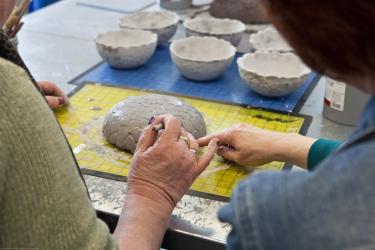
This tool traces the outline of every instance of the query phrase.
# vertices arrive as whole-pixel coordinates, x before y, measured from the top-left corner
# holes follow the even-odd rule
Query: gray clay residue
[[[144,96],[130,97],[119,103],[114,106],[106,117],[103,123],[103,132],[105,137],[109,142],[117,147],[134,153],[139,138],[142,131],[148,124],[150,117],[169,113],[177,117],[181,121],[184,128],[192,134],[196,139],[206,135],[206,125],[201,113],[193,107],[186,103],[176,98],[167,96],[157,95],[146,95]]]

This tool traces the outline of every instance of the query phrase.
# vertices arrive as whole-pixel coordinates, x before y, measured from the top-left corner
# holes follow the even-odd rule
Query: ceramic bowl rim
[[[223,39],[219,39],[215,37],[207,36],[202,37],[196,36],[189,36],[191,37],[175,40],[173,41],[170,46],[170,50],[173,55],[183,60],[188,61],[194,62],[209,63],[225,61],[231,59],[236,55],[237,49],[229,42]],[[191,57],[187,57],[179,54],[175,49],[175,45],[178,43],[184,43],[194,39],[201,40],[207,40],[209,39],[218,41],[222,43],[223,45],[228,47],[232,51],[231,55],[227,56],[224,56],[213,59],[196,59]]]
[[[291,76],[280,75],[270,74],[262,74],[253,69],[250,68],[245,66],[245,61],[248,60],[255,55],[277,55],[277,54],[282,57],[285,56],[292,56],[298,58],[294,53],[279,53],[275,52],[271,53],[262,51],[258,52],[252,53],[247,53],[242,56],[242,57],[238,58],[237,63],[239,68],[244,71],[264,78],[288,79],[298,79],[306,76],[310,74],[311,73],[311,69],[310,69],[305,65],[301,62],[304,66],[299,75]]]
[[[119,26],[122,28],[132,29],[143,30],[155,30],[153,31],[165,29],[173,26],[177,25],[179,21],[179,17],[176,13],[168,11],[153,11],[149,10],[151,11],[142,11],[129,14],[130,15],[122,16],[119,20]],[[151,27],[140,27],[123,23],[124,20],[130,18],[131,18],[136,15],[142,15],[142,13],[152,13],[157,15],[161,13],[169,15],[171,17],[171,21],[167,24],[160,27],[153,28]]]
[[[227,18],[221,19],[223,18],[207,17],[196,17],[198,18],[189,19],[185,20],[183,24],[185,28],[193,32],[195,32],[200,34],[217,35],[215,36],[226,35],[232,35],[239,34],[245,32],[246,28],[246,25],[242,22],[238,20],[234,19]],[[214,32],[198,30],[191,27],[190,25],[195,22],[201,21],[202,20],[214,20],[222,22],[229,22],[236,23],[240,26],[241,26],[238,31],[226,32]]]
[[[112,30],[114,31],[110,31],[98,33],[95,39],[96,44],[99,45],[109,48],[116,49],[122,48],[125,49],[137,48],[147,46],[149,46],[155,43],[156,45],[157,41],[157,35],[149,31],[141,30]],[[146,34],[150,36],[150,40],[148,41],[143,41],[141,42],[137,45],[131,45],[127,46],[121,45],[123,46],[117,46],[109,45],[103,42],[99,41],[99,39],[103,36],[104,36],[116,33],[124,33],[126,32],[132,33],[134,34],[138,33],[138,34],[142,33]]]

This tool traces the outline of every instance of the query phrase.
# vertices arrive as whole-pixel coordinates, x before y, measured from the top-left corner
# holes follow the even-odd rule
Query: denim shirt
[[[219,220],[232,224],[232,230],[227,239],[227,249],[286,249],[290,250],[311,249],[362,249],[375,249],[375,96],[373,96],[362,115],[360,125],[342,146],[311,172],[299,171],[266,172],[258,173],[243,181],[236,187],[230,203],[219,211]]]

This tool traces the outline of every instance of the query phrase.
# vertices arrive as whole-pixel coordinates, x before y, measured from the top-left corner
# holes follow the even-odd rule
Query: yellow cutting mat
[[[81,168],[116,176],[127,176],[132,155],[117,149],[107,143],[101,132],[103,119],[109,110],[117,103],[130,96],[137,96],[151,93],[146,91],[93,84],[86,84],[71,97],[71,107],[56,111],[57,118],[61,124]],[[217,132],[239,123],[245,123],[262,128],[282,132],[300,132],[303,126],[305,118],[255,109],[183,97],[181,98],[195,107],[204,114],[209,133]],[[220,157],[216,157],[206,171],[192,185],[190,193],[195,193],[199,196],[230,197],[234,186],[250,173],[243,168],[223,161]],[[281,170],[285,164],[277,162],[273,162],[258,169],[272,169]]]

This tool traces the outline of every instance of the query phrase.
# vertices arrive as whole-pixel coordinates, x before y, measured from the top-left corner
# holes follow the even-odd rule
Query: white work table
[[[103,31],[114,30],[118,28],[118,19],[124,14],[101,10],[77,5],[78,0],[64,0],[25,17],[25,26],[18,36],[20,53],[31,72],[37,80],[47,80],[55,82],[67,93],[75,89],[75,85],[66,84],[72,79],[101,61],[95,47],[94,39],[97,33]],[[230,229],[228,225],[220,223],[217,219],[217,210],[226,203],[185,195],[174,211],[170,226],[170,232],[165,240],[166,247],[184,249],[199,248],[212,249],[219,246],[214,243],[225,243],[226,237]],[[326,137],[336,139],[344,139],[353,128],[346,127],[332,123],[322,117],[324,86],[323,82],[320,82],[302,108],[301,113],[313,116],[313,121],[308,132],[308,136],[319,137]],[[119,215],[121,210],[126,189],[126,183],[84,175],[94,205],[96,209],[112,214]]]

